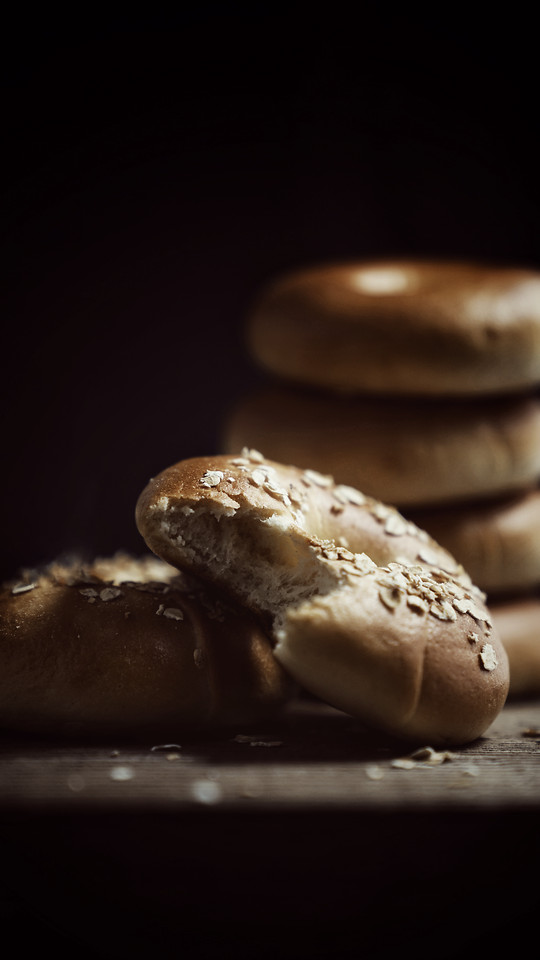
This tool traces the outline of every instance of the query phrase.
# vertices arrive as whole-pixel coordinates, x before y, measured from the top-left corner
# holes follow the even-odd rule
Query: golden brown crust
[[[440,743],[472,740],[485,730],[505,703],[508,686],[507,661],[481,594],[461,567],[425,533],[407,522],[397,511],[313,471],[266,461],[257,451],[245,450],[240,456],[196,458],[171,466],[150,482],[138,500],[136,515],[138,528],[151,550],[168,562],[210,582],[266,619],[276,641],[275,655],[297,681],[321,698],[394,734]]]
[[[493,599],[495,595],[516,591],[526,592],[540,585],[540,490],[535,490],[523,494],[491,501],[482,500],[471,503],[409,512],[409,516],[451,552],[464,566],[474,582]]]
[[[342,589],[337,606],[335,596],[323,596],[290,612],[283,641],[278,638],[276,656],[305,688],[353,715],[359,716],[380,728],[404,738],[434,744],[467,743],[482,735],[503,707],[507,689],[507,665],[498,636],[484,607],[475,599],[474,614],[461,614],[453,604],[453,581],[442,577],[438,584],[438,616],[430,612],[433,602],[428,599],[435,585],[424,573],[424,585],[418,585],[422,575],[415,570],[410,578],[407,569],[391,565],[368,574],[354,594]]]
[[[155,558],[136,561],[124,558],[106,558],[88,566],[54,564],[36,575],[29,572],[0,589],[0,725],[18,730],[57,735],[165,734],[170,737],[187,728],[243,722],[256,719],[279,707],[290,690],[290,683],[273,656],[270,642],[254,619],[182,579],[176,570],[174,579],[164,563],[159,571]],[[144,574],[150,570],[162,580],[147,581]]]
[[[540,472],[540,400],[532,396],[467,400],[424,400],[381,398],[344,398],[282,386],[263,390],[240,401],[224,422],[223,441],[225,452],[233,452],[245,445],[264,450],[270,458],[286,463],[292,462],[334,475],[341,482],[355,486],[378,499],[403,507],[443,503],[477,497],[501,495],[536,485]]]
[[[540,598],[537,594],[528,597],[502,601],[494,601],[490,608],[493,616],[495,626],[500,636],[507,653],[510,667],[510,686],[509,695],[515,698],[536,697],[540,694]]]
[[[540,383],[540,274],[532,270],[459,262],[436,262],[408,260],[319,265],[280,277],[262,292],[249,317],[247,332],[251,353],[260,364],[281,377],[338,391],[435,395],[484,394],[519,390]]]

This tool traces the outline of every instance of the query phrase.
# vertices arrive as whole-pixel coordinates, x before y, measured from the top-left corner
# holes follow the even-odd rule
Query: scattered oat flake
[[[218,783],[210,780],[196,780],[191,787],[191,793],[194,799],[204,804],[210,804],[218,803],[222,797],[222,790]]]
[[[264,462],[264,455],[259,451],[255,449],[251,449],[244,447],[241,452],[242,457],[246,458],[252,462]]]
[[[384,775],[384,770],[380,766],[376,765],[371,765],[366,768],[366,775],[370,780],[377,781],[383,779]]]
[[[481,622],[489,622],[489,615],[486,611],[477,606],[471,598],[463,597],[462,598],[458,597],[453,600],[453,605],[460,613],[469,614],[475,619]]]
[[[498,666],[498,662],[494,648],[490,643],[486,643],[483,647],[480,653],[480,658],[483,668],[488,671],[492,671]]]
[[[264,488],[269,494],[290,504],[290,499],[286,489],[280,486],[269,479],[265,479],[264,484]]]
[[[435,552],[424,546],[421,549],[418,554],[418,559],[424,563],[428,564],[432,566],[439,566],[440,559],[435,553]]]
[[[222,479],[224,475],[222,471],[215,471],[207,470],[201,479],[200,482],[201,485],[207,488],[218,486]]]
[[[110,774],[111,779],[118,782],[131,780],[135,775],[133,768],[128,766],[116,766],[111,769]]]
[[[388,535],[399,536],[406,534],[408,530],[408,526],[407,522],[400,514],[396,513],[397,514],[389,514],[385,522],[384,530]]]
[[[267,479],[267,473],[264,469],[258,468],[254,468],[251,473],[250,478],[253,483],[258,486],[262,486]]]
[[[411,759],[430,765],[438,765],[455,759],[455,755],[448,751],[437,751],[433,748],[429,746],[425,746],[411,753]]]
[[[163,752],[176,751],[181,750],[181,745],[174,743],[168,743],[166,744],[157,744],[151,748],[151,752]]]
[[[445,621],[454,621],[458,618],[456,612],[451,604],[445,600],[440,601],[434,601],[429,608],[429,612],[438,619]]]
[[[163,610],[163,615],[165,618],[180,621],[184,619],[184,615],[182,609],[170,607]]]
[[[113,600],[117,598],[122,595],[122,591],[116,587],[106,587],[100,591],[99,596],[101,600],[105,602]]]
[[[391,766],[397,769],[401,769],[408,770],[413,769],[417,766],[417,762],[415,760],[407,758],[399,758],[391,761]]]
[[[351,487],[340,484],[335,486],[332,492],[333,497],[338,501],[340,505],[354,504],[355,505],[363,505],[365,502],[365,496]]]
[[[32,590],[38,586],[37,582],[26,584],[22,583],[15,585],[12,589],[12,595],[16,595],[20,594],[25,593]]]
[[[327,488],[333,485],[333,478],[330,476],[324,475],[316,471],[310,469],[306,469],[303,475],[307,480],[322,488]]]
[[[354,554],[354,564],[356,568],[366,574],[371,572],[376,569],[376,565],[372,559],[368,555],[364,553]]]
[[[379,590],[379,597],[382,603],[391,611],[395,610],[399,604],[401,599],[401,593],[397,587],[381,587]]]
[[[417,612],[423,613],[428,610],[428,603],[422,598],[416,595],[410,594],[406,598],[407,605],[413,610]]]
[[[525,737],[530,737],[534,738],[536,737],[540,737],[540,728],[527,728],[523,730],[521,735]]]

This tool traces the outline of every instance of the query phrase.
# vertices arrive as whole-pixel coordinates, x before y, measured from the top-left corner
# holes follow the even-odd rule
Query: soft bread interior
[[[281,620],[284,610],[298,604],[314,595],[326,594],[338,588],[340,580],[336,571],[321,562],[319,542],[314,539],[312,544],[306,541],[305,533],[278,513],[248,510],[234,517],[216,509],[190,508],[188,513],[182,506],[177,512],[173,506],[159,521],[159,535],[162,542],[161,554],[167,553],[169,562],[213,582],[234,594],[251,609],[268,615],[275,620]]]

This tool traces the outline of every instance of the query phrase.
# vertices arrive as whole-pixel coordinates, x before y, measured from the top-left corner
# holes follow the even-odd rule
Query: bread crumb
[[[313,484],[322,488],[328,488],[334,485],[333,477],[319,473],[318,471],[307,469],[303,472],[303,477]]]
[[[16,584],[11,591],[12,595],[16,595],[30,591],[34,589],[38,586],[38,582],[27,583],[29,584],[22,583]]]
[[[100,591],[99,596],[101,600],[105,602],[110,601],[116,599],[122,595],[122,591],[116,587],[106,587]]]
[[[455,759],[455,755],[448,751],[437,751],[428,745],[415,750],[407,757],[398,758],[390,762],[391,766],[398,769],[404,769],[408,770],[413,769],[419,766],[436,766]]]
[[[193,798],[197,801],[201,803],[210,805],[219,802],[222,798],[222,789],[218,784],[210,780],[196,780],[191,787],[191,793]]]
[[[163,610],[163,615],[165,618],[180,621],[184,619],[184,615],[182,609],[169,607]]]
[[[134,778],[135,774],[133,768],[126,766],[114,766],[110,772],[110,779],[119,782],[128,781]]]

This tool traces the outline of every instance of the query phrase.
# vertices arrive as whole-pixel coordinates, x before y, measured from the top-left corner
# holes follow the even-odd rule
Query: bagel
[[[84,566],[76,562],[53,563],[40,572],[24,571],[20,579],[2,585],[0,592],[0,727],[41,734],[84,737],[125,734],[170,735],[188,728],[226,725],[256,720],[276,710],[290,693],[290,680],[273,656],[270,642],[254,618],[193,585],[154,557],[137,559],[121,555]]]
[[[488,594],[491,603],[494,596],[510,592],[526,592],[540,586],[540,489],[491,501],[483,501],[408,512],[407,516],[427,531],[463,564],[475,584]]]
[[[398,737],[441,744],[471,741],[482,734],[502,708],[508,691],[508,658],[494,630],[482,594],[452,557],[398,511],[314,471],[273,463],[254,450],[244,450],[240,456],[198,457],[173,465],[151,480],[138,498],[135,522],[148,547],[161,559],[212,584],[259,615],[274,639],[276,658],[305,690],[340,709]]]
[[[263,450],[271,459],[332,474],[341,482],[361,489],[364,493],[401,508],[437,504],[478,497],[501,495],[536,486],[540,471],[540,398],[531,396],[479,399],[473,401],[433,399],[429,404],[416,399],[378,398],[343,398],[306,390],[269,386],[239,400],[222,419],[222,451],[230,454],[245,446]]]
[[[516,598],[493,602],[490,606],[494,623],[507,653],[510,670],[510,681],[509,696],[516,698],[537,697],[540,693],[540,599],[537,595],[523,598]]]
[[[337,391],[433,395],[472,395],[522,390],[540,383],[540,272],[467,262],[392,261],[324,264],[296,271],[272,281],[260,294],[247,319],[247,345],[252,356],[263,367],[280,377]]]

